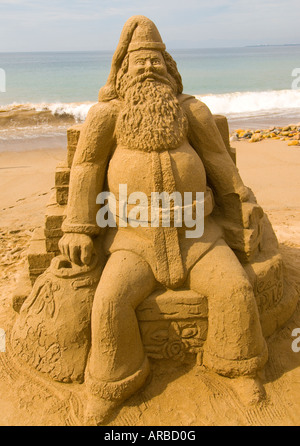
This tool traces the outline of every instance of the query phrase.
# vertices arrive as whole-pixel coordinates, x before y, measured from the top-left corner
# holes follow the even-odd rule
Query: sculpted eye
[[[144,65],[145,63],[146,62],[142,59],[139,59],[134,62],[138,65]]]
[[[156,59],[151,62],[155,65],[161,65],[161,61],[158,59]]]

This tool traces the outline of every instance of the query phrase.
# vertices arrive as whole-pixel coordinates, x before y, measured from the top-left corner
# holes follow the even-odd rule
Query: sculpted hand
[[[83,264],[88,265],[91,261],[92,256],[94,248],[93,242],[90,236],[84,234],[70,233],[66,233],[59,242],[59,248],[62,254],[66,256],[72,263],[79,265]]]

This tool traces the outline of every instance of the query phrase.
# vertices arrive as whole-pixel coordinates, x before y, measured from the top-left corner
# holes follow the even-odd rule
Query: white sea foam
[[[24,104],[13,103],[8,105],[0,106],[0,143],[7,141],[27,139],[48,138],[66,135],[68,129],[72,124],[72,119],[77,123],[84,122],[89,110],[94,103],[90,102],[83,103],[42,103],[38,104],[30,103],[22,103]]]
[[[278,91],[246,92],[238,92],[223,94],[219,94],[197,95],[196,97],[207,105],[214,114],[223,114],[229,116],[233,115],[250,116],[271,112],[281,112],[296,111],[298,108],[300,113],[300,90],[280,90]]]
[[[34,139],[43,138],[60,137],[65,136],[66,132],[66,126],[49,126],[45,125],[43,126],[29,126],[15,127],[3,129],[0,129],[0,143],[11,140],[12,141],[16,141],[26,139]]]
[[[0,111],[19,112],[31,110],[38,112],[49,111],[54,115],[61,115],[59,116],[68,115],[73,116],[77,122],[84,121],[86,117],[89,110],[94,103],[95,102],[59,103],[37,103],[39,104],[31,103],[27,103],[19,104],[15,102],[10,104],[0,106]]]
[[[37,111],[47,110],[51,111],[53,115],[62,115],[66,114],[74,117],[76,121],[81,122],[79,121],[84,121],[86,117],[89,110],[94,103],[90,102],[86,103],[62,103],[42,104],[34,106]]]

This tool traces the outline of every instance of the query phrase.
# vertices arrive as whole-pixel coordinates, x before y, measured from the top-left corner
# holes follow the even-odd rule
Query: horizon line
[[[288,43],[284,44],[257,44],[238,46],[229,46],[221,47],[217,46],[213,47],[197,47],[175,48],[170,48],[169,51],[186,50],[184,51],[195,50],[200,50],[223,49],[249,48],[272,47],[274,47],[300,46],[300,43]],[[0,51],[0,54],[4,54],[35,53],[70,53],[75,52],[73,53],[86,52],[114,52],[115,49],[90,50],[86,50],[80,49],[82,50],[40,50],[8,51]]]

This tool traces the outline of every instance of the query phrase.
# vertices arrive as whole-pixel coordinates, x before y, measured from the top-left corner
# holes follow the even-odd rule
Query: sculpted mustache
[[[129,88],[148,79],[150,77],[154,79],[159,82],[163,83],[169,86],[170,87],[172,87],[171,82],[165,77],[155,73],[146,73],[139,75],[131,79],[130,84],[129,82],[128,88]]]

